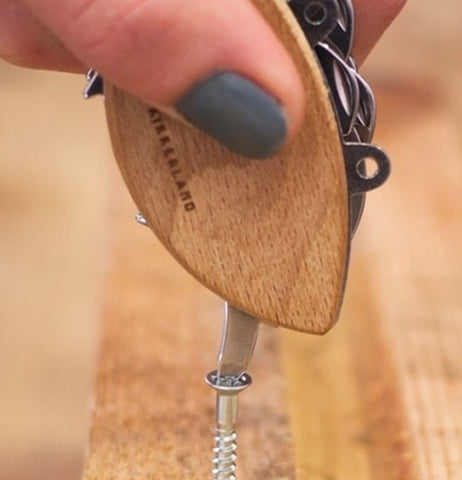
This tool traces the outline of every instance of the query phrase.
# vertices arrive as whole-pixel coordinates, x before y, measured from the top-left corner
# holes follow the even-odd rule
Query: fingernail
[[[287,136],[287,127],[285,117],[281,106],[275,99],[249,80],[235,73],[229,72],[219,72],[194,87],[182,98],[176,103],[176,108],[181,115],[193,125],[212,136],[228,148],[242,155],[258,158],[266,158],[276,153],[284,142]]]

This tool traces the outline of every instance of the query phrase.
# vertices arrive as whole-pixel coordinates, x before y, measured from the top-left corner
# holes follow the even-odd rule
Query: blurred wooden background
[[[104,275],[111,258],[111,222],[118,199],[126,194],[115,167],[107,138],[101,101],[82,101],[83,77],[23,70],[0,63],[0,274],[0,377],[2,381],[0,420],[0,480],[76,480],[80,476],[86,438],[92,379],[92,367],[96,352]],[[371,253],[368,240],[374,237],[389,245],[377,270],[384,271],[393,263],[393,249],[400,244],[399,232],[388,231],[394,220],[417,246],[413,251],[401,251],[398,269],[406,276],[418,272],[430,297],[425,305],[417,295],[401,297],[403,310],[414,301],[429,315],[443,302],[452,325],[462,318],[462,298],[460,294],[461,250],[456,228],[462,224],[462,210],[456,194],[441,200],[440,191],[458,192],[462,187],[462,142],[460,132],[462,116],[462,28],[462,4],[457,0],[444,0],[438,3],[422,0],[410,2],[401,18],[391,29],[364,69],[379,94],[379,143],[385,144],[395,163],[394,175],[408,176],[406,195],[390,187],[392,195],[375,192],[358,236],[353,257],[352,279],[359,279]],[[427,414],[416,407],[413,428],[422,434],[423,442],[437,452],[443,449],[447,458],[447,470],[433,463],[429,452],[423,478],[461,479],[461,451],[445,449],[451,438],[460,448],[461,425],[451,428],[458,417],[453,399],[461,399],[461,364],[453,363],[461,338],[449,335],[457,328],[436,331],[430,321],[424,324],[424,334],[437,338],[448,355],[446,366],[452,371],[451,401],[440,384],[421,383],[423,395],[432,396],[425,388],[438,393],[434,404],[426,402],[423,407],[444,412],[449,426],[435,437],[418,416]],[[415,343],[409,330],[400,331],[391,323],[392,333],[403,334],[403,341],[397,345],[397,357],[413,366],[418,381],[418,368],[412,363],[426,355],[425,344],[415,357],[404,355]],[[427,222],[422,211],[415,217],[421,195],[441,214],[442,222]],[[427,259],[436,265],[441,257],[444,268],[432,278],[425,276]],[[379,282],[386,296],[387,278],[386,274]],[[428,377],[436,366],[426,365]],[[447,239],[442,252],[441,236]]]

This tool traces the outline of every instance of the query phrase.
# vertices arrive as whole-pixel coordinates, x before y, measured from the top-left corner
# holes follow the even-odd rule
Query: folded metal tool
[[[266,323],[316,334],[326,333],[336,323],[343,297],[351,240],[359,223],[364,206],[366,192],[380,186],[388,177],[390,170],[388,158],[381,149],[370,144],[374,132],[376,108],[372,90],[359,73],[351,54],[354,31],[354,12],[351,0],[253,0],[292,55],[304,81],[307,98],[307,117],[302,131],[289,148],[267,160],[254,160],[229,152],[208,136],[167,116],[109,84],[104,84],[105,105],[115,154],[126,183],[140,211],[137,220],[150,227],[174,257],[196,278],[226,301],[224,332],[218,360],[218,368],[207,376],[207,381],[217,392],[215,453],[213,474],[216,480],[235,479],[237,395],[252,382],[247,370],[256,342],[260,320]],[[85,97],[103,92],[103,81],[96,71],[89,71]],[[376,170],[368,172],[365,159],[372,159]]]

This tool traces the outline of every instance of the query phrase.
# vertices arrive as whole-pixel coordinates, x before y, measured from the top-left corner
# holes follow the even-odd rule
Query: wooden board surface
[[[367,480],[459,480],[461,476],[461,387],[460,328],[462,315],[461,284],[461,155],[460,126],[462,118],[461,28],[462,2],[445,0],[436,8],[431,0],[410,1],[407,11],[368,64],[368,76],[380,93],[379,139],[395,161],[390,185],[369,197],[366,216],[355,240],[346,304],[340,323],[329,336],[319,339],[283,334],[270,330],[258,347],[253,370],[256,384],[242,396],[241,421],[264,429],[258,439],[268,443],[254,460],[260,467],[250,467],[244,451],[254,436],[242,431],[240,479],[266,466],[274,479],[298,473],[300,480],[350,479]],[[105,264],[119,274],[130,251],[155,248],[155,266],[140,258],[138,268],[145,263],[144,280],[153,270],[161,273],[155,285],[163,285],[161,303],[150,304],[151,292],[139,292],[139,311],[156,313],[156,305],[172,309],[178,304],[177,281],[183,286],[189,282],[158,249],[146,231],[134,225],[126,216],[135,213],[120,182],[112,182],[112,197],[107,201],[107,178],[114,169],[105,137],[99,101],[84,105],[79,98],[83,80],[1,67],[2,237],[2,319],[1,346],[2,408],[0,412],[0,476],[1,480],[77,479],[83,440],[90,366],[101,299],[100,290]],[[190,395],[185,411],[208,408],[207,416],[212,420],[213,396],[202,384],[202,376],[214,363],[221,308],[219,302],[209,295],[193,299],[207,310],[208,327],[214,329],[203,343],[211,347],[180,353],[198,365],[197,383],[189,382],[199,401]],[[92,441],[86,477],[98,463],[97,454],[111,459],[112,479],[129,478],[118,459],[119,432],[109,426],[99,430],[99,450]],[[108,390],[98,386],[92,425],[114,419],[103,407],[105,401],[132,399],[130,416],[140,399],[133,393],[116,392],[123,382],[107,377]],[[201,471],[209,470],[212,425],[190,435],[191,443],[186,444],[181,425],[173,435],[186,450],[195,438],[204,446]],[[138,242],[113,260],[108,237],[128,234]],[[156,424],[141,440],[151,442],[146,450],[154,452],[160,440]],[[278,397],[262,410],[255,408],[269,401],[264,399],[270,380]],[[156,352],[144,351],[137,353],[135,373],[145,357],[151,366]],[[175,401],[179,396],[170,389],[159,392],[154,400]],[[123,298],[125,281],[116,289],[112,278],[106,298],[114,291]],[[125,342],[135,351],[142,327]],[[270,444],[274,434],[283,447],[281,457]],[[193,315],[181,308],[177,312],[194,321]],[[149,460],[151,469],[160,460],[157,454]],[[101,358],[107,358],[108,343],[103,344]],[[116,197],[128,202],[124,207],[112,200]],[[182,376],[177,360],[175,380]],[[157,334],[146,330],[150,340]],[[136,326],[134,313],[129,324]],[[122,402],[110,404],[120,409]]]
[[[462,223],[462,147],[459,124],[462,114],[461,94],[456,86],[462,79],[462,72],[453,72],[450,78],[436,79],[432,75],[396,80],[384,69],[379,85],[381,112],[378,136],[394,159],[393,176],[383,191],[369,197],[367,211],[355,242],[346,305],[339,325],[332,334],[320,340],[283,333],[284,355],[289,389],[289,401],[300,479],[358,479],[411,480],[458,479],[462,477],[462,351],[460,341],[462,337],[462,248],[460,238]]]
[[[423,74],[417,79],[407,75],[404,66],[402,78],[390,73],[385,62],[375,70],[381,111],[378,141],[385,145],[394,159],[393,178],[385,188],[369,197],[367,212],[355,242],[347,301],[339,326],[325,338],[315,338],[285,331],[267,332],[273,345],[281,341],[281,356],[276,348],[257,348],[257,364],[253,372],[258,386],[277,379],[279,401],[268,406],[268,389],[248,391],[239,425],[244,435],[240,442],[242,478],[261,478],[261,467],[272,465],[265,478],[281,478],[279,469],[283,467],[286,476],[303,480],[346,479],[423,480],[460,479],[462,450],[460,405],[462,401],[461,352],[462,314],[461,285],[462,250],[456,233],[461,230],[460,186],[462,182],[461,148],[458,125],[462,110],[455,76],[441,81]],[[183,425],[175,409],[184,393],[180,382],[166,390],[169,380],[153,375],[166,383],[158,389],[163,395],[156,399],[160,408],[176,406],[159,421],[143,422],[143,431],[152,432],[143,457],[130,457],[130,435],[104,435],[104,429],[114,417],[106,416],[114,404],[106,398],[98,395],[86,478],[125,478],[117,472],[130,468],[130,479],[156,473],[163,478],[179,478],[189,471],[190,459],[187,455],[172,461],[171,452],[165,453],[165,444],[195,455],[194,472],[204,476],[209,469],[212,418],[213,396],[205,393],[199,377],[190,385],[199,391],[188,401],[187,420],[192,411],[198,428],[185,431],[176,431],[174,424]],[[214,345],[208,338],[210,325],[204,325],[199,346],[196,337],[180,344],[169,331],[169,349],[180,346],[181,355],[190,355],[183,365],[167,361],[176,378],[208,369]],[[117,421],[136,436],[133,420],[144,410],[156,407],[151,395],[142,395],[143,400],[131,405],[131,416],[124,413],[126,403],[119,404]],[[147,293],[140,281],[133,299],[124,295],[124,302],[139,304],[141,294],[143,311],[157,312],[149,322],[157,325],[165,307],[145,299]],[[152,355],[157,341],[145,336],[128,345],[141,363]],[[273,447],[281,441],[273,436],[285,431],[290,421],[294,450],[285,442],[283,459]],[[188,300],[175,306],[176,322],[189,322],[189,291],[181,286]],[[98,381],[98,392],[109,386],[123,395],[126,387],[115,375]],[[161,276],[164,302],[177,297],[177,283],[171,284],[167,276]],[[249,425],[254,432],[267,427],[266,445],[247,436]],[[135,265],[147,265],[141,249],[131,259],[130,270],[124,270],[123,279]],[[107,317],[108,338],[120,328]],[[103,349],[103,354],[116,359],[121,355],[112,353],[117,344]],[[137,321],[147,330],[148,322],[142,313]],[[207,293],[196,290],[194,303]],[[208,365],[198,354],[208,352]],[[253,467],[248,464],[249,457],[257,460]],[[213,314],[203,305],[203,313]],[[145,388],[150,388],[144,374]]]
[[[92,374],[98,339],[100,308],[105,267],[110,251],[108,239],[111,234],[107,191],[115,170],[104,124],[104,113],[99,102],[82,102],[83,77],[23,70],[0,62],[0,372],[2,383],[0,418],[0,480],[77,480],[81,473],[88,420],[87,407],[92,385]]]
[[[149,230],[138,225],[133,220],[132,204],[118,208],[116,259],[109,273],[102,346],[96,380],[95,405],[85,480],[132,479],[202,479],[210,477],[214,428],[214,393],[205,383],[204,376],[215,368],[223,306],[221,301],[194,280],[168,255]],[[268,328],[258,344],[261,353],[252,370],[256,378],[256,385],[242,396],[242,427],[240,435],[241,472],[253,478],[293,478],[292,443],[285,401],[282,375],[275,332]],[[254,444],[262,454],[262,458],[246,448]],[[261,422],[262,414],[272,421]]]
[[[242,478],[290,478],[316,480],[344,478],[397,480],[458,479],[462,471],[461,413],[462,391],[461,373],[462,253],[456,233],[461,229],[460,187],[462,179],[461,147],[454,115],[461,115],[462,110],[453,110],[456,93],[437,84],[410,81],[396,83],[390,78],[380,84],[381,123],[379,137],[395,159],[393,178],[383,191],[370,196],[366,216],[356,239],[346,305],[339,325],[323,339],[266,327],[252,370],[257,385],[244,394],[240,422],[240,473]],[[132,211],[126,210],[117,224],[121,232],[108,292],[105,341],[97,379],[96,404],[85,480],[100,478],[204,478],[210,468],[214,400],[201,378],[213,365],[219,339],[220,302],[181,271],[150,236],[150,232],[126,220]],[[397,131],[394,124],[399,113],[402,127]]]

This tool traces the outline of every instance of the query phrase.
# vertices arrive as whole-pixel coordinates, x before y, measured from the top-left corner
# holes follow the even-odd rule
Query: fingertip
[[[260,98],[267,97],[265,110],[272,111],[272,121],[267,130],[275,135],[272,145],[267,135],[254,138],[266,138],[267,145],[260,151],[249,149],[253,156],[267,156],[295,136],[302,123],[305,102],[303,86],[295,64],[275,33],[252,1],[246,0],[234,3],[232,9],[224,2],[211,9],[209,0],[196,0],[192,3],[181,0],[160,0],[155,2],[134,0],[115,2],[111,0],[71,0],[64,2],[58,12],[47,0],[27,0],[29,6],[42,21],[57,34],[80,61],[95,68],[110,82],[151,104],[166,110],[173,106],[198,85],[219,72],[232,72],[249,81],[255,86],[253,99],[258,98],[257,89],[263,92]],[[190,121],[201,128],[204,117],[211,114],[202,101],[201,110],[189,115]],[[243,125],[234,124],[236,131],[244,132],[244,125],[248,125],[250,115],[243,115]],[[229,105],[222,101],[223,112],[220,118],[225,118]],[[244,97],[251,91],[240,82]],[[278,105],[277,109],[270,109],[272,102]],[[208,124],[209,130],[218,126]],[[275,115],[278,108],[282,114]]]

